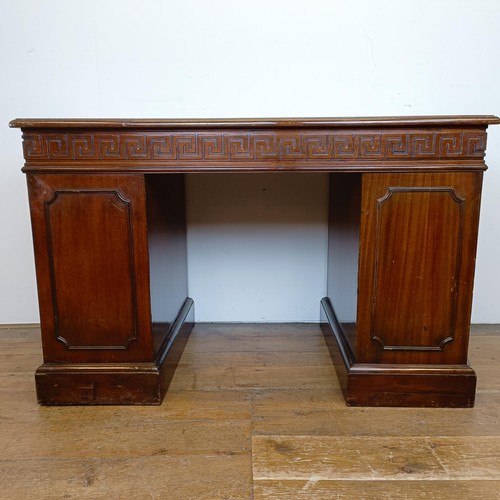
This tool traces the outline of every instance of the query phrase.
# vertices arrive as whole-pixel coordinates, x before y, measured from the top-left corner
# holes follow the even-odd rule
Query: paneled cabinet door
[[[118,362],[151,360],[152,355],[150,318],[145,191],[143,175],[45,175],[31,174],[28,178],[35,251],[45,363],[73,362]]]
[[[363,174],[362,189],[359,275],[357,361],[364,363],[419,363],[463,365],[467,363],[467,352],[482,172],[441,173]]]

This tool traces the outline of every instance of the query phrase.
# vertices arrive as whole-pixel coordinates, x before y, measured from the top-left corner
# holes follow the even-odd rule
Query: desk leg
[[[349,405],[370,406],[423,406],[468,407],[474,404],[476,377],[467,360],[474,269],[482,176],[482,172],[331,175],[330,232],[328,295],[322,302],[325,318],[325,334]],[[350,301],[338,300],[343,288],[352,296]],[[357,270],[352,259],[359,259]],[[341,276],[350,270],[349,277]]]
[[[73,404],[159,404],[168,384],[189,332],[192,302],[187,296],[183,176],[158,177],[158,186],[142,175],[120,175],[30,174],[28,178],[40,310],[44,363],[36,372],[37,394],[40,403],[48,405]],[[160,278],[163,282],[164,292],[157,291]],[[163,251],[166,258],[162,260],[159,255]]]

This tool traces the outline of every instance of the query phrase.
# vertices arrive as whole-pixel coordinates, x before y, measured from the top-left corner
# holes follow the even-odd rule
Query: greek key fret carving
[[[486,135],[484,131],[375,131],[348,132],[344,131],[212,131],[194,132],[176,131],[154,132],[128,131],[120,132],[110,131],[57,133],[53,132],[28,132],[23,135],[24,155],[27,161],[83,161],[87,160],[110,161],[160,160],[167,161],[190,160],[217,161],[314,160],[391,160],[408,159],[412,160],[427,159],[482,159],[485,153]]]

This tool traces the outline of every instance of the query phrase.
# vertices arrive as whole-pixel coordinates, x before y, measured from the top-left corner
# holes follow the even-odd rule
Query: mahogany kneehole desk
[[[321,302],[325,335],[348,405],[469,407],[474,404],[476,376],[467,359],[474,270],[487,125],[500,123],[496,116],[433,117],[329,119],[196,120],[15,120],[9,125],[22,128],[25,164],[23,171],[27,174],[40,308],[44,363],[36,372],[37,393],[40,404],[160,404],[194,323],[193,304],[187,291],[184,174],[195,172],[330,172],[328,276],[327,295]],[[353,290],[357,303],[347,306],[342,294]],[[345,269],[353,270],[346,280]]]

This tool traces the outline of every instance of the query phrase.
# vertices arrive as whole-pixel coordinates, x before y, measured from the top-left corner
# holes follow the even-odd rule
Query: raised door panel
[[[55,313],[55,331],[57,339],[69,349],[77,350],[88,349],[127,349],[131,342],[137,341],[137,304],[135,293],[130,199],[126,199],[116,190],[95,190],[55,190],[53,197],[44,203],[50,260],[51,284]]]
[[[481,173],[445,173],[441,174],[398,174],[366,176],[363,185],[362,236],[360,266],[360,295],[358,305],[358,356],[362,362],[411,363],[466,363],[476,239],[476,227],[479,210]]]
[[[382,350],[442,350],[445,344],[451,341],[454,327],[461,258],[460,245],[463,235],[464,199],[459,196],[453,188],[429,187],[390,187],[385,195],[377,201],[374,282],[372,300],[371,337],[379,343]],[[442,226],[446,223],[446,233]],[[404,330],[404,338],[399,337]]]

